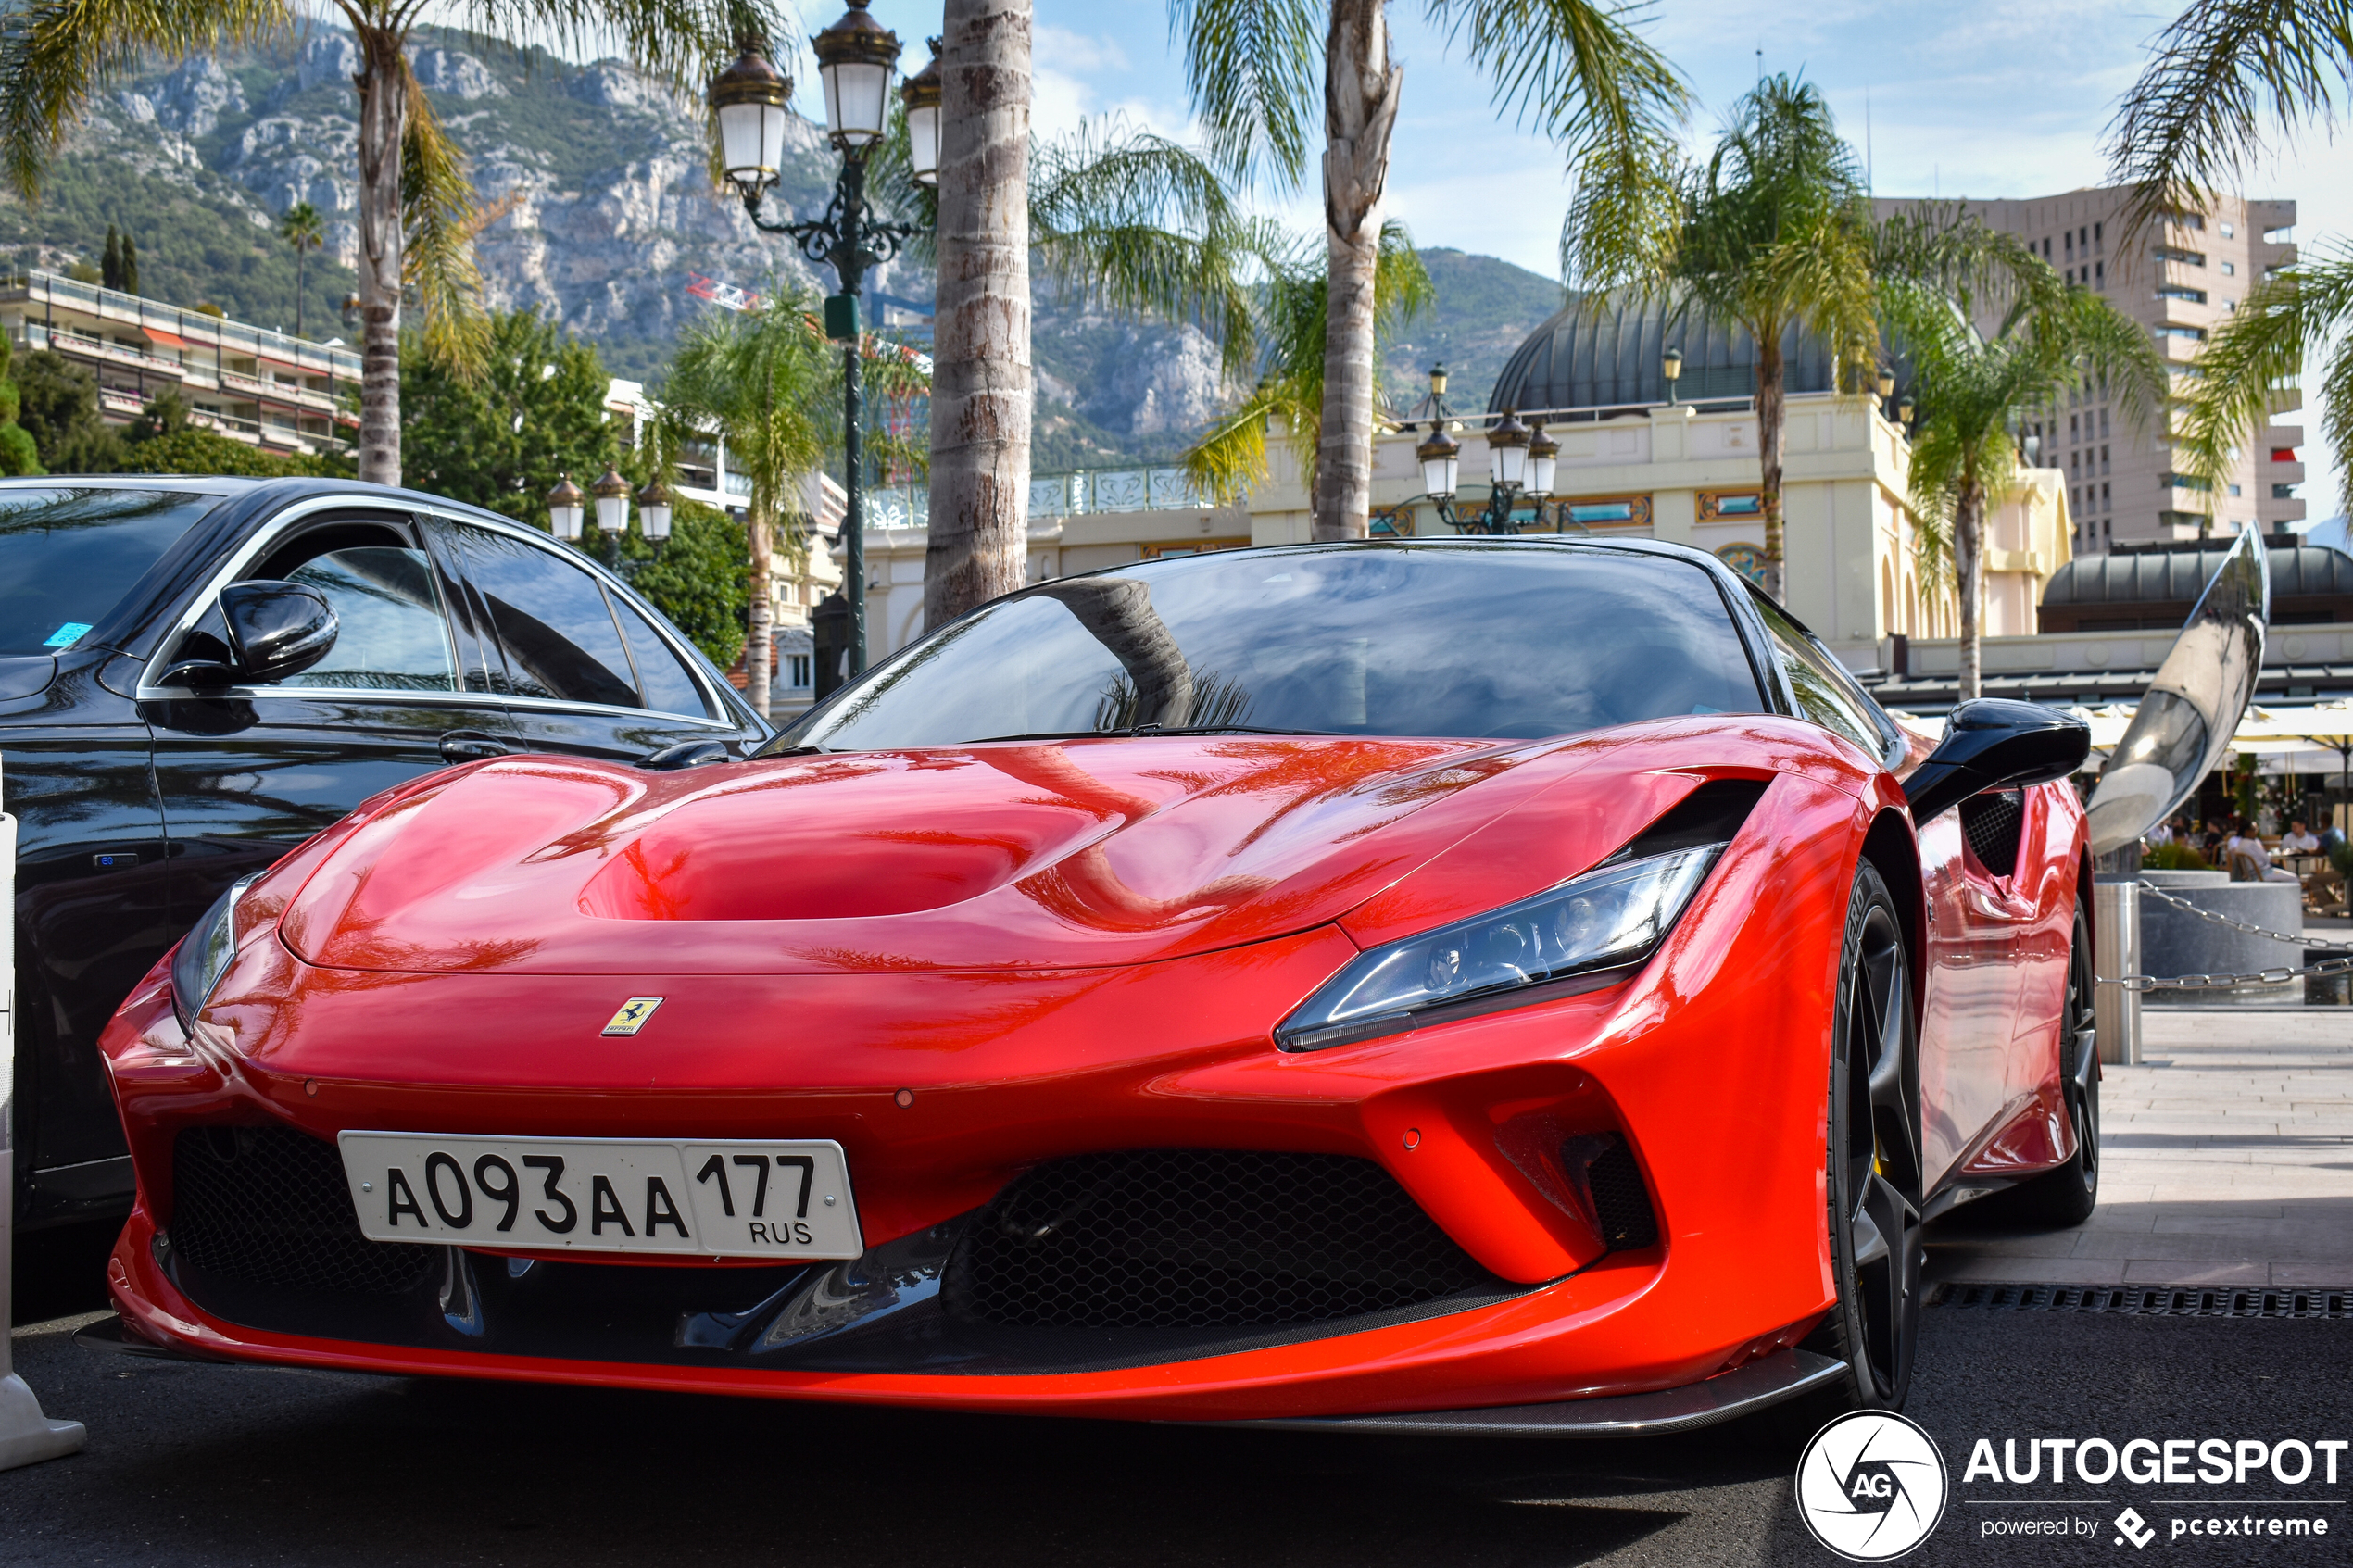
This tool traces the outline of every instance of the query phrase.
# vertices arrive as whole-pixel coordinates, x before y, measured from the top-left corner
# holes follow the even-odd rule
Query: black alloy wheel
[[[1834,1009],[1828,1120],[1829,1232],[1838,1296],[1834,1307],[1809,1344],[1851,1368],[1843,1401],[1848,1408],[1900,1409],[1911,1378],[1921,1302],[1922,1193],[1916,1035],[1909,962],[1894,903],[1878,872],[1867,862],[1859,869],[1851,897]]]
[[[2001,1196],[2004,1218],[2035,1228],[2070,1228],[2085,1223],[2095,1209],[2099,1178],[2099,1069],[2094,1007],[2095,981],[2088,921],[2080,894],[2073,926],[2058,1045],[2063,1096],[2076,1148],[2068,1161]]]

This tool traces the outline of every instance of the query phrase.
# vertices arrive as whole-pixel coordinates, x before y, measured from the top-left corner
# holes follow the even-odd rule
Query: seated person
[[[2235,819],[2233,834],[2224,844],[2225,854],[2234,859],[2243,856],[2250,861],[2257,875],[2249,880],[2300,884],[2300,879],[2295,873],[2271,866],[2269,852],[2246,818]]]
[[[2287,831],[2282,837],[2279,847],[2282,854],[2307,854],[2320,852],[2321,840],[2309,832],[2307,825],[2301,819],[2290,821]]]

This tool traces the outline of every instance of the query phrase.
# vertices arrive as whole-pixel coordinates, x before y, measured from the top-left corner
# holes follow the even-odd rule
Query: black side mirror
[[[229,584],[218,600],[228,637],[227,659],[192,659],[174,664],[161,675],[159,684],[186,684],[200,690],[278,681],[313,667],[333,648],[339,632],[339,620],[324,596],[313,588],[283,581],[259,580]]]
[[[1984,699],[1961,705],[1952,713],[1944,740],[1905,784],[1916,824],[1922,823],[1982,790],[2003,786],[2038,784],[2070,775],[2082,763],[2090,748],[2090,729],[2082,720],[2042,705],[2000,699]]]
[[[732,758],[724,744],[714,740],[702,739],[679,742],[658,749],[642,759],[636,766],[651,770],[673,771],[727,761]]]

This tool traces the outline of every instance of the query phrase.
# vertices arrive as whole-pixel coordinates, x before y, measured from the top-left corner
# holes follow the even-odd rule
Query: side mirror
[[[339,620],[324,596],[313,588],[283,581],[260,580],[233,583],[222,589],[218,602],[227,633],[226,659],[193,659],[174,664],[159,678],[162,684],[187,684],[200,690],[277,681],[316,666],[333,647],[339,633]]]
[[[660,748],[640,760],[636,765],[648,770],[673,771],[731,760],[730,753],[723,744],[714,740],[699,739],[680,742]]]
[[[1962,705],[1953,712],[1942,743],[1907,780],[1905,787],[1916,824],[1922,823],[1974,795],[1990,788],[2044,783],[2070,775],[2082,763],[2090,750],[2090,729],[2081,719],[2037,704],[1998,699],[1984,699]]]

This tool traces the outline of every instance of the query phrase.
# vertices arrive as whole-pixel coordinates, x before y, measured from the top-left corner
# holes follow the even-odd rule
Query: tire
[[[2066,991],[2061,1013],[2060,1065],[2065,1103],[2075,1138],[2075,1150],[2067,1162],[1997,1197],[2001,1218],[2023,1227],[2058,1230],[2081,1225],[2091,1217],[2096,1204],[2099,1176],[2099,1074],[2093,1006],[2094,991],[2093,947],[2086,916],[2080,893],[2073,926]]]
[[[1828,1104],[1828,1232],[1838,1298],[1806,1347],[1847,1363],[1849,1377],[1830,1401],[1844,1409],[1901,1409],[1911,1379],[1920,1306],[1922,1196],[1916,1031],[1908,957],[1894,903],[1877,870],[1866,862],[1857,872],[1850,900],[1834,1004]]]

